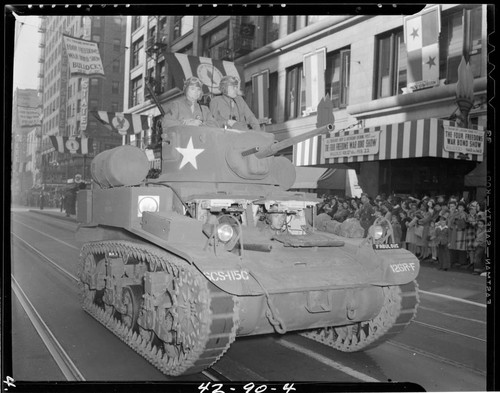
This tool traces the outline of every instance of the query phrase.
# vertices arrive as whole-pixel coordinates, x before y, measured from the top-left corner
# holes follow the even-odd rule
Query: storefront
[[[476,192],[464,183],[464,175],[470,172],[485,159],[485,132],[483,127],[460,128],[452,121],[430,118],[352,130],[334,134],[329,137],[319,136],[298,144],[294,150],[294,164],[298,166],[318,166],[331,167],[348,166],[356,170],[360,187],[372,195],[383,193],[403,193],[417,195],[431,195],[461,193],[466,190],[472,195]]]

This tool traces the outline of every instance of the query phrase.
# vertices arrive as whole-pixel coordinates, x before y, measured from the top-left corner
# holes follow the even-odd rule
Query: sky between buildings
[[[38,28],[40,20],[37,16],[16,16],[16,31],[14,55],[13,85],[14,91],[16,88],[25,89],[37,89],[39,84],[38,75],[40,68],[40,64],[38,60],[40,56],[40,50],[39,45],[41,37],[38,32]]]

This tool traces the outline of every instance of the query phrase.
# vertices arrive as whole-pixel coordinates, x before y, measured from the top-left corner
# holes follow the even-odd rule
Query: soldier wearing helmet
[[[221,128],[229,128],[241,130],[247,130],[251,129],[255,131],[261,131],[259,122],[241,95],[239,87],[239,80],[233,76],[224,76],[221,80],[219,85],[222,95],[212,98],[210,105],[210,109],[213,116]]]
[[[198,101],[202,95],[202,82],[196,77],[190,77],[185,80],[183,90],[184,94],[183,97],[168,104],[165,108],[165,115],[162,120],[162,127],[164,131],[169,127],[177,125],[184,125],[201,126],[214,127],[218,128],[219,126],[213,117],[208,107],[201,105]]]

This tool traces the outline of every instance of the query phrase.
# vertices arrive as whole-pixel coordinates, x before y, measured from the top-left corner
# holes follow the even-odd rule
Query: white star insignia
[[[191,163],[196,170],[197,168],[198,170],[197,165],[196,157],[206,149],[195,149],[193,145],[192,138],[191,136],[190,139],[188,143],[186,148],[183,148],[177,147],[176,150],[183,155],[183,156],[179,169],[182,169],[187,163]]]

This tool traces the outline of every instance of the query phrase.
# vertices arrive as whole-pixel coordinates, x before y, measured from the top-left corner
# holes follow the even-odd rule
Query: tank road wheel
[[[121,320],[124,325],[131,329],[135,332],[138,331],[136,323],[138,318],[142,300],[142,286],[137,285],[133,285],[124,287],[122,293],[122,302],[125,312],[121,316]]]
[[[395,286],[383,287],[384,297],[384,303],[378,315],[371,320],[343,326],[333,326],[301,333],[303,335],[314,340],[322,343],[344,352],[352,352],[368,349],[374,347],[398,334],[414,319],[419,301],[418,294],[418,283],[416,281],[400,286]]]
[[[162,372],[168,375],[194,374],[202,371],[217,361],[227,350],[235,338],[239,323],[237,298],[220,290],[192,265],[176,256],[149,244],[118,240],[91,242],[83,246],[79,268],[80,284],[84,309],[118,337]],[[104,256],[113,253],[116,257],[128,262],[131,255],[145,269],[138,272],[159,273],[153,281],[154,290],[146,294],[144,285],[134,285],[124,286],[121,297],[120,311],[103,303],[104,285]],[[95,286],[96,276],[99,284]]]

